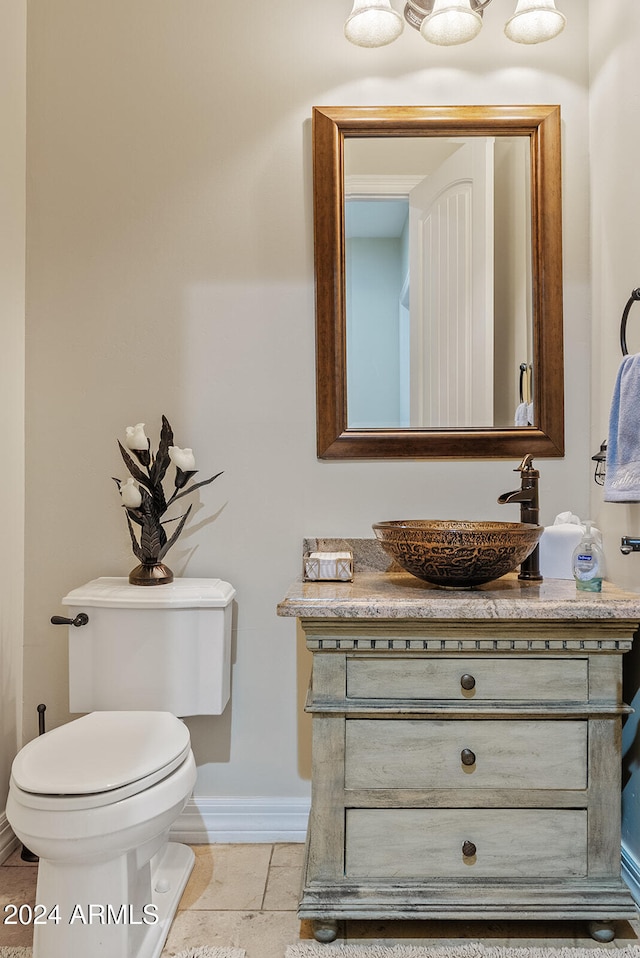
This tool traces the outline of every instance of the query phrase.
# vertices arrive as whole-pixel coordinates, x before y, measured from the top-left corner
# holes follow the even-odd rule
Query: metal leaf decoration
[[[138,483],[152,490],[152,481],[149,475],[145,474],[143,471],[135,462],[119,441],[117,442],[124,461],[132,476]]]
[[[209,484],[223,474],[220,472],[208,479],[200,481],[182,490],[178,493],[173,495],[170,502],[174,502],[178,499],[194,491],[199,488]]]
[[[137,558],[142,562],[144,561],[144,554],[136,539],[131,521],[129,514],[127,514],[127,521],[131,539],[133,551]]]
[[[158,559],[161,561],[174,543],[176,542],[184,526],[191,511],[192,507],[190,504],[187,511],[181,518],[178,526],[172,535],[161,549],[158,555]]]
[[[193,483],[185,487],[184,483],[189,481],[196,471],[182,472],[177,466],[173,493],[167,498],[162,483],[172,462],[169,450],[174,444],[173,430],[166,417],[162,415],[162,427],[157,451],[154,456],[147,450],[126,449],[119,441],[118,446],[123,460],[138,489],[131,486],[130,479],[127,489],[128,501],[123,501],[133,552],[143,566],[149,568],[159,565],[166,554],[178,539],[184,528],[192,509],[191,504],[182,516],[163,519],[168,508],[177,500],[212,482],[223,473],[219,472],[210,478]],[[177,520],[178,524],[172,534],[168,537],[164,525]],[[123,498],[124,485],[120,479],[113,477]],[[140,530],[137,536],[134,526]]]
[[[169,448],[174,444],[173,431],[166,417],[162,415],[162,425],[158,451],[150,470],[150,476],[152,483],[156,486],[162,482],[170,465]]]

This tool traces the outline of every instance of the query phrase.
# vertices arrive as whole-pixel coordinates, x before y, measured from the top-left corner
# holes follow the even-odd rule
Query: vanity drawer
[[[347,878],[397,879],[444,878],[552,878],[585,876],[587,872],[587,810],[508,809],[346,809],[345,874]]]
[[[348,698],[385,699],[411,699],[487,701],[586,701],[588,697],[588,663],[586,658],[563,658],[501,657],[493,654],[486,657],[462,656],[451,657],[429,656],[348,656],[346,664],[346,686]]]
[[[346,757],[345,784],[347,788],[450,788],[585,789],[587,784],[587,747],[588,725],[586,721],[513,721],[347,719],[346,724]]]

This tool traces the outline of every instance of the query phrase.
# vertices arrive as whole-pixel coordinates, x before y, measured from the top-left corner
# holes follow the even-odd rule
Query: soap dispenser
[[[602,588],[602,580],[604,572],[604,557],[601,549],[595,539],[590,520],[585,520],[585,529],[583,537],[573,553],[572,566],[577,589],[582,591],[601,592]]]

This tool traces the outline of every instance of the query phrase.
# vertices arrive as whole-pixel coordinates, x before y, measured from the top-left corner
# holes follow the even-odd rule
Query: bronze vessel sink
[[[536,546],[544,527],[527,523],[491,521],[439,520],[398,520],[375,523],[373,528],[385,551],[406,571],[419,578],[438,586],[452,588],[470,588],[496,579],[516,569]]]

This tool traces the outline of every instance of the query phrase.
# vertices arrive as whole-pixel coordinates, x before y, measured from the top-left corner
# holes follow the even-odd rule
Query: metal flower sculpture
[[[173,431],[167,419],[163,415],[160,440],[157,452],[154,456],[150,449],[150,441],[144,433],[144,423],[127,427],[125,445],[117,442],[123,459],[131,475],[124,482],[114,477],[125,509],[133,550],[140,563],[129,575],[129,583],[137,585],[167,584],[173,580],[173,573],[163,564],[162,560],[181,534],[191,511],[192,505],[180,516],[162,521],[166,512],[176,501],[215,480],[221,472],[206,480],[190,482],[196,473],[194,455],[190,448],[182,449],[174,444]],[[163,487],[163,481],[172,462],[175,467],[174,490],[167,499]],[[172,522],[179,523],[169,537],[165,530],[165,525]],[[134,527],[139,527],[137,536]]]

